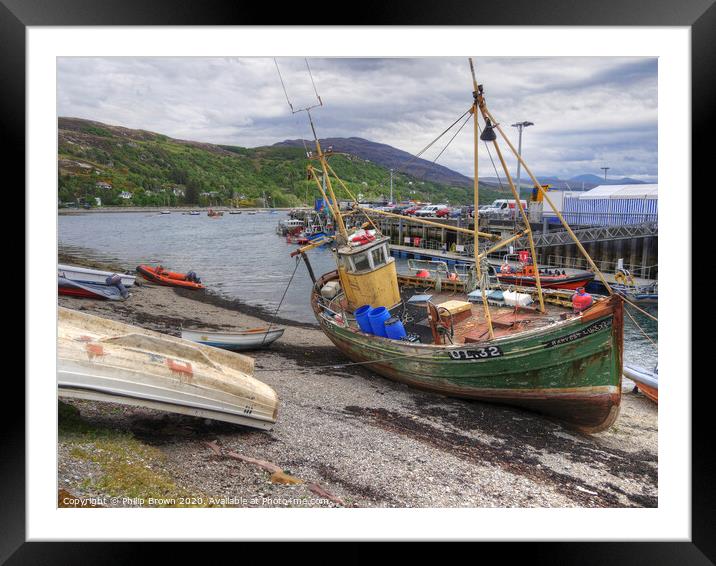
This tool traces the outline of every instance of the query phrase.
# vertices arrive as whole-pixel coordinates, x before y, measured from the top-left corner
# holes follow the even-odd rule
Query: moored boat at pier
[[[522,287],[537,287],[537,276],[535,271],[539,271],[540,283],[543,289],[564,289],[575,290],[581,287],[585,287],[589,282],[593,281],[595,276],[593,272],[584,270],[567,273],[563,270],[548,268],[540,268],[534,265],[528,251],[523,251],[518,253],[519,263],[514,267],[508,263],[506,255],[504,262],[496,275],[499,282],[505,285],[512,285]]]

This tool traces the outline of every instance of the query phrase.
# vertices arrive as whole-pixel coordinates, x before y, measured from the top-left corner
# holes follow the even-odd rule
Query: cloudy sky
[[[536,174],[569,177],[585,173],[602,174],[600,167],[610,166],[609,176],[654,180],[657,174],[657,60],[653,58],[592,57],[510,58],[475,58],[478,82],[484,84],[488,107],[516,142],[516,130],[508,125],[525,119],[535,123],[524,131],[523,156]],[[273,58],[131,58],[113,57],[109,58],[58,58],[58,115],[85,118],[116,125],[159,132],[175,138],[252,147],[311,135],[305,115],[290,113]],[[388,144],[415,154],[470,107],[472,83],[466,58],[378,59],[332,58],[308,60],[324,107],[314,112],[319,137],[360,137]],[[312,83],[303,58],[279,58],[278,62],[293,108],[316,104]],[[437,162],[472,177],[471,123],[464,127]],[[496,175],[486,152],[482,150],[480,176]],[[433,160],[448,140],[451,133],[423,156]]]

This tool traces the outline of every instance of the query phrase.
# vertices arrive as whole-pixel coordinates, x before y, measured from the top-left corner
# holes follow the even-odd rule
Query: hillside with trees
[[[153,132],[125,128],[82,119],[60,117],[58,121],[58,203],[87,203],[94,205],[98,197],[104,205],[145,206],[209,205],[296,207],[312,203],[320,194],[314,181],[307,177],[308,160],[304,148],[279,145],[253,148],[219,145],[175,139]],[[353,193],[367,200],[375,200],[390,195],[390,173],[387,168],[351,154],[342,154],[331,157],[331,165]],[[417,200],[455,204],[472,203],[471,188],[440,183],[398,172],[393,177],[395,200]],[[481,188],[481,204],[506,195],[490,187]],[[349,198],[337,186],[339,198]]]

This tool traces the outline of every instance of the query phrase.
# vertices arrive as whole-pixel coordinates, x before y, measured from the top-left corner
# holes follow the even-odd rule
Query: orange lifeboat
[[[198,277],[192,271],[186,274],[165,270],[161,265],[156,267],[147,265],[139,265],[136,269],[143,277],[149,281],[163,285],[194,289],[201,289],[205,288]]]

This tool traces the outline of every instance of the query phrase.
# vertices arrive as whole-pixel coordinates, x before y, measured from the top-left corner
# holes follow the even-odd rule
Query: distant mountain
[[[611,185],[634,184],[644,184],[646,182],[627,177],[620,178],[606,179],[606,180],[602,177],[592,174],[582,174],[569,179],[569,181],[582,182],[598,185]]]
[[[572,190],[574,191],[589,190],[600,185],[645,184],[643,181],[627,177],[603,180],[603,178],[593,174],[582,174],[565,180],[555,176],[537,176],[541,184],[549,184],[553,190]],[[480,177],[480,183],[491,186],[507,188],[506,179],[503,177],[499,179],[496,177]],[[523,173],[520,183],[522,190],[532,188],[531,180]],[[517,183],[517,179],[513,178],[514,182]]]
[[[355,137],[347,138],[325,138],[320,140],[324,148],[332,147],[334,152],[347,153],[389,169],[391,168],[421,180],[458,187],[471,187],[473,183],[472,179],[446,167],[421,158],[415,158],[412,154],[389,145]],[[297,139],[293,140],[287,140],[274,144],[274,146],[285,147],[304,147],[304,142],[309,148],[313,147],[312,142]]]

